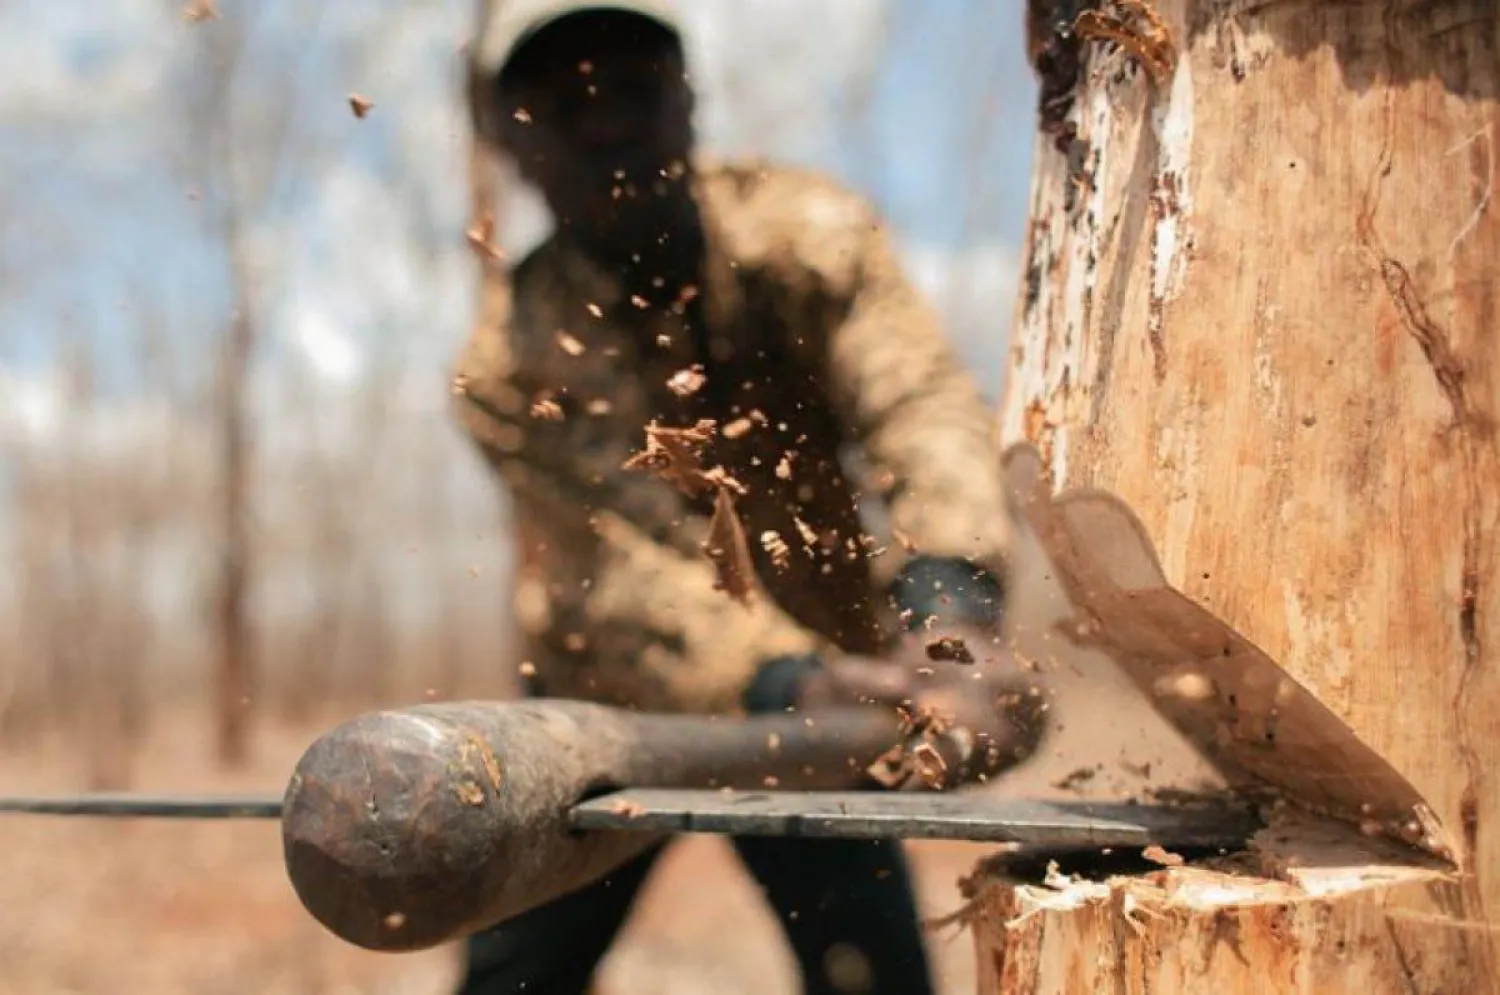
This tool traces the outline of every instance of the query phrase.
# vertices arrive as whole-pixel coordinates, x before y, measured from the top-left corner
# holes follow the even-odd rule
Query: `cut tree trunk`
[[[1133,510],[1168,583],[1278,663],[1411,783],[1452,841],[1452,867],[1311,816],[1278,822],[1237,858],[1044,884],[1014,860],[981,868],[971,883],[982,993],[1462,993],[1495,991],[1500,915],[1500,619],[1500,456],[1494,426],[1500,403],[1500,226],[1493,197],[1500,157],[1500,7],[1493,0],[1261,3],[1244,0],[1164,0],[1158,5],[1032,0],[1030,49],[1043,86],[1023,284],[1002,419],[1004,438],[1035,445],[1052,489],[1099,488]]]

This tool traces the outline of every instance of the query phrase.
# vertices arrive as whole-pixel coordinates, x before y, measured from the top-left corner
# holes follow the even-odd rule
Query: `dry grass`
[[[0,828],[0,995],[147,995],[305,995],[341,993],[436,995],[450,991],[457,963],[452,949],[398,956],[365,953],[327,935],[304,913],[283,876],[276,826],[268,822],[195,823],[3,817]],[[793,994],[793,967],[771,917],[720,840],[697,837],[683,842],[669,855],[608,963],[602,980],[608,995]],[[142,741],[134,790],[279,790],[302,747],[337,715],[300,727],[261,728],[252,765],[237,775],[222,774],[211,761],[212,726],[205,715],[164,716]],[[65,740],[55,737],[22,752],[0,754],[0,792],[68,790],[83,785],[87,766]],[[984,848],[949,845],[914,847],[927,913],[947,913],[960,903],[955,882]],[[948,994],[973,992],[973,970],[969,936],[935,935],[934,952]]]

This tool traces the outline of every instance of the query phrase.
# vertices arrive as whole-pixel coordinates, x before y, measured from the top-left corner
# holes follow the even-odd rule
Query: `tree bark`
[[[1324,822],[1277,826],[1237,860],[1045,887],[1002,865],[976,874],[973,909],[983,992],[1493,992],[1500,931],[1500,795],[1492,771],[1500,750],[1500,455],[1494,429],[1500,401],[1500,229],[1493,200],[1500,138],[1500,10],[1492,0],[1254,3],[1244,0],[1164,0],[1159,4],[1033,0],[1027,22],[1042,90],[1024,278],[1002,420],[1004,438],[1036,446],[1052,489],[1100,488],[1133,510],[1169,584],[1277,662],[1411,783],[1451,839],[1456,872]]]

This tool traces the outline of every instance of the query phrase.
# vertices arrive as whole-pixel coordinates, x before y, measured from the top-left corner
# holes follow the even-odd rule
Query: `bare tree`
[[[199,30],[201,48],[182,96],[185,137],[195,144],[181,162],[198,187],[205,231],[224,253],[231,305],[215,367],[212,410],[218,427],[219,491],[219,559],[213,614],[217,638],[217,749],[223,763],[242,764],[248,753],[250,704],[256,688],[253,630],[250,620],[252,541],[249,529],[253,480],[253,444],[248,386],[262,326],[261,304],[265,290],[250,250],[250,231],[288,186],[289,148],[297,135],[300,79],[295,67],[314,37],[321,5],[305,8],[300,32],[278,32],[279,42],[295,36],[294,50],[274,53],[282,71],[270,71],[255,43],[266,12],[258,6],[238,5]],[[252,99],[239,99],[247,87]]]

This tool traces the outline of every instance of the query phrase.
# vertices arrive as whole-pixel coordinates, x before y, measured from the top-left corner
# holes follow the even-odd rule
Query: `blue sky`
[[[79,6],[24,0],[0,7],[0,56],[11,67],[0,87],[0,261],[11,278],[0,303],[0,369],[14,376],[41,375],[70,336],[93,346],[102,385],[129,393],[136,386],[142,329],[181,343],[188,364],[206,356],[226,309],[222,255],[203,236],[189,181],[174,164],[173,153],[196,140],[180,127],[180,99],[204,82],[194,49],[215,26],[183,24],[169,1],[107,0]],[[944,271],[977,245],[994,254],[1015,249],[1024,221],[1034,91],[1022,52],[1020,5],[981,0],[894,0],[883,66],[874,87],[866,129],[849,129],[836,104],[852,45],[870,34],[878,0],[830,0],[813,8],[780,0],[717,5],[713,18],[741,17],[732,25],[703,21],[704,49],[745,60],[754,87],[767,90],[801,71],[805,89],[778,97],[787,114],[806,101],[800,123],[776,134],[735,136],[777,155],[827,167],[879,202],[900,234],[927,254],[929,270]],[[333,0],[317,10],[270,0],[252,51],[259,72],[295,77],[298,116],[307,126],[293,138],[294,152],[370,176],[377,200],[393,196],[381,180],[405,169],[425,192],[438,219],[460,231],[463,205],[456,192],[427,190],[457,176],[462,148],[455,117],[447,120],[441,146],[412,139],[413,122],[433,116],[451,93],[452,52],[468,25],[468,2],[437,0],[384,9],[355,0]],[[286,196],[258,219],[267,256],[299,262],[265,269],[265,282],[328,314],[324,324],[370,325],[369,315],[344,314],[365,266],[338,258],[361,236],[319,206],[328,189],[293,168]],[[1008,327],[1007,272],[965,277],[997,286],[970,289]],[[360,80],[340,77],[349,48],[364,45],[380,53]],[[341,99],[350,88],[373,93],[378,107],[367,121],[354,121]],[[253,76],[237,107],[248,121],[267,113]],[[292,290],[287,271],[327,273]],[[386,330],[402,335],[401,319],[393,317]],[[230,14],[237,0],[219,0]]]
[[[372,447],[396,471],[365,487],[351,527],[406,611],[471,600],[486,614],[496,591],[468,575],[471,563],[502,571],[509,553],[504,541],[476,547],[471,523],[490,521],[495,489],[450,421],[446,369],[467,330],[473,266],[465,245],[465,141],[456,95],[456,53],[469,28],[472,0],[323,0],[217,0],[227,16],[253,10],[265,17],[234,99],[233,121],[251,133],[284,108],[296,112],[281,197],[251,218],[244,246],[265,322],[254,398],[257,459],[269,467],[256,484],[259,528],[281,557],[261,580],[266,607],[296,599],[322,566],[287,552],[306,537],[308,502],[358,476]],[[223,246],[206,237],[192,167],[208,136],[184,128],[184,107],[211,83],[202,62],[219,26],[185,24],[175,0],[9,1],[0,13],[0,305],[0,439],[33,464],[84,451],[143,479],[170,483],[172,529],[195,529],[192,505],[211,493],[215,439],[204,413],[211,360],[229,312]],[[1025,212],[1035,88],[1023,58],[1019,0],[687,0],[705,138],[718,151],[751,151],[829,169],[878,202],[900,237],[913,275],[944,312],[957,344],[991,397],[1000,389]],[[139,563],[140,589],[169,591],[189,616],[212,561],[183,552],[195,545],[180,535]],[[57,358],[70,343],[88,352],[101,391],[88,406],[73,403],[59,381]],[[849,84],[877,46],[883,46],[866,119],[848,113]],[[406,544],[420,539],[441,569],[412,569]],[[356,121],[344,100],[351,90],[371,96],[374,113]],[[176,367],[170,377],[148,360],[153,340]],[[370,396],[390,408],[376,431],[367,422]]]

